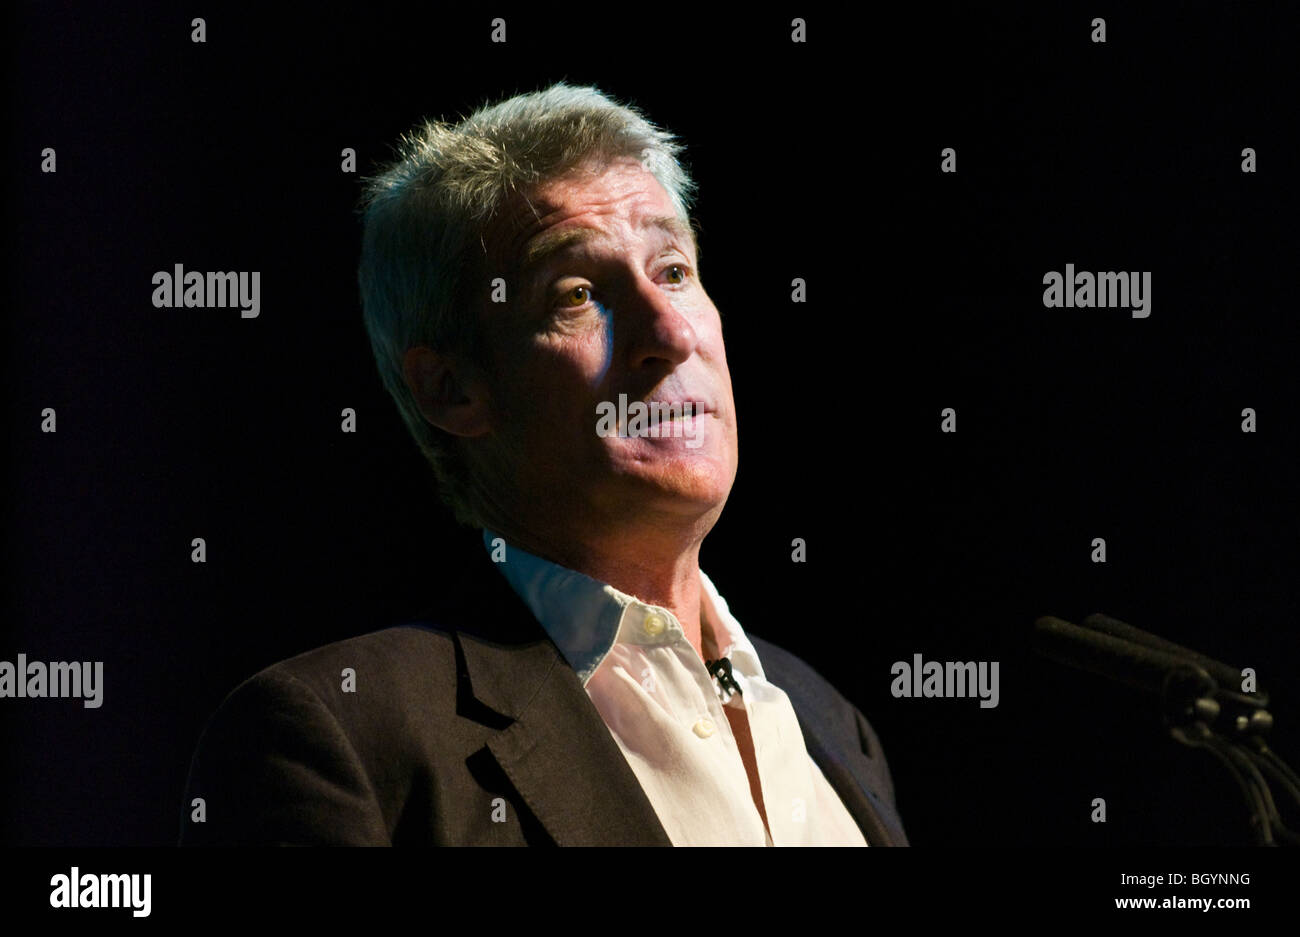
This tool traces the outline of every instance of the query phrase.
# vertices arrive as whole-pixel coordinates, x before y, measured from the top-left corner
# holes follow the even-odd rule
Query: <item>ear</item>
[[[431,424],[453,435],[465,437],[481,436],[490,431],[490,398],[486,382],[479,371],[455,356],[437,352],[424,345],[407,349],[403,359],[403,373],[405,382],[413,395],[422,414]]]

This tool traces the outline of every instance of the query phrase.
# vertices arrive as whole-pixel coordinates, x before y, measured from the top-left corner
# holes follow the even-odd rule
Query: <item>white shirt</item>
[[[507,545],[505,560],[498,567],[574,669],[640,783],[673,845],[867,845],[863,834],[806,749],[793,707],[783,691],[766,680],[756,651],[709,578],[700,572],[701,583],[722,622],[713,635],[721,656],[731,659],[733,678],[742,690],[724,704],[706,667],[670,610],[646,604],[604,583]],[[747,715],[768,826],[752,797],[748,774],[723,705],[740,707]],[[485,529],[483,538],[490,553],[495,534]]]

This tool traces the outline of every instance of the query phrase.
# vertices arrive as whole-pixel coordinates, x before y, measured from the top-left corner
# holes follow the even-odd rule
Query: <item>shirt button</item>
[[[715,731],[715,726],[713,722],[707,718],[703,718],[696,722],[692,729],[696,735],[701,738],[709,738]]]
[[[651,613],[644,618],[643,627],[646,633],[651,637],[658,637],[664,630],[666,625],[664,619],[657,614]]]

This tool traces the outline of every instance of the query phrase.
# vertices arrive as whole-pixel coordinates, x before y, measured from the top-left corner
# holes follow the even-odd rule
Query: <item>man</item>
[[[593,89],[560,85],[482,110],[455,126],[431,123],[405,139],[398,161],[369,183],[360,277],[365,316],[380,372],[459,521],[482,532],[476,565],[427,619],[330,645],[273,666],[237,688],[212,718],[191,766],[182,843],[837,845],[906,845],[881,744],[863,715],[803,662],[743,630],[698,564],[699,546],[722,512],[737,469],[736,414],[718,314],[702,285],[688,209],[691,187],[671,137]]]

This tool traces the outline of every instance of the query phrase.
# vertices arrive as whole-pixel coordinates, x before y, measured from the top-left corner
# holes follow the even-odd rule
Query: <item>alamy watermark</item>
[[[73,866],[68,874],[57,874],[51,877],[50,905],[54,908],[70,909],[81,908],[130,908],[134,917],[149,917],[151,910],[151,874],[82,874],[78,866]]]
[[[1042,298],[1046,308],[1130,308],[1133,319],[1149,317],[1151,310],[1151,287],[1152,275],[1150,271],[1117,272],[1105,271],[1094,273],[1087,271],[1076,271],[1072,263],[1066,264],[1064,274],[1054,270],[1044,274],[1043,283],[1046,287]]]
[[[47,663],[40,661],[28,661],[25,654],[19,653],[16,663],[0,659],[0,698],[81,698],[85,708],[100,708],[103,700],[103,661],[70,662],[58,661]]]
[[[995,708],[999,701],[999,661],[977,661],[959,662],[922,661],[922,654],[916,653],[912,662],[899,661],[892,664],[891,671],[895,678],[891,685],[891,694],[896,698],[980,698],[980,708]]]
[[[676,438],[685,437],[688,449],[702,446],[700,415],[694,401],[673,402],[636,400],[629,403],[626,394],[620,394],[617,405],[609,400],[597,403],[596,411],[598,418],[596,426],[597,435],[601,437],[625,437]]]
[[[260,313],[260,271],[205,272],[195,271],[185,272],[182,264],[175,264],[173,272],[159,271],[153,274],[151,282],[156,287],[151,298],[155,308],[225,308],[239,306],[242,318],[256,318]]]

